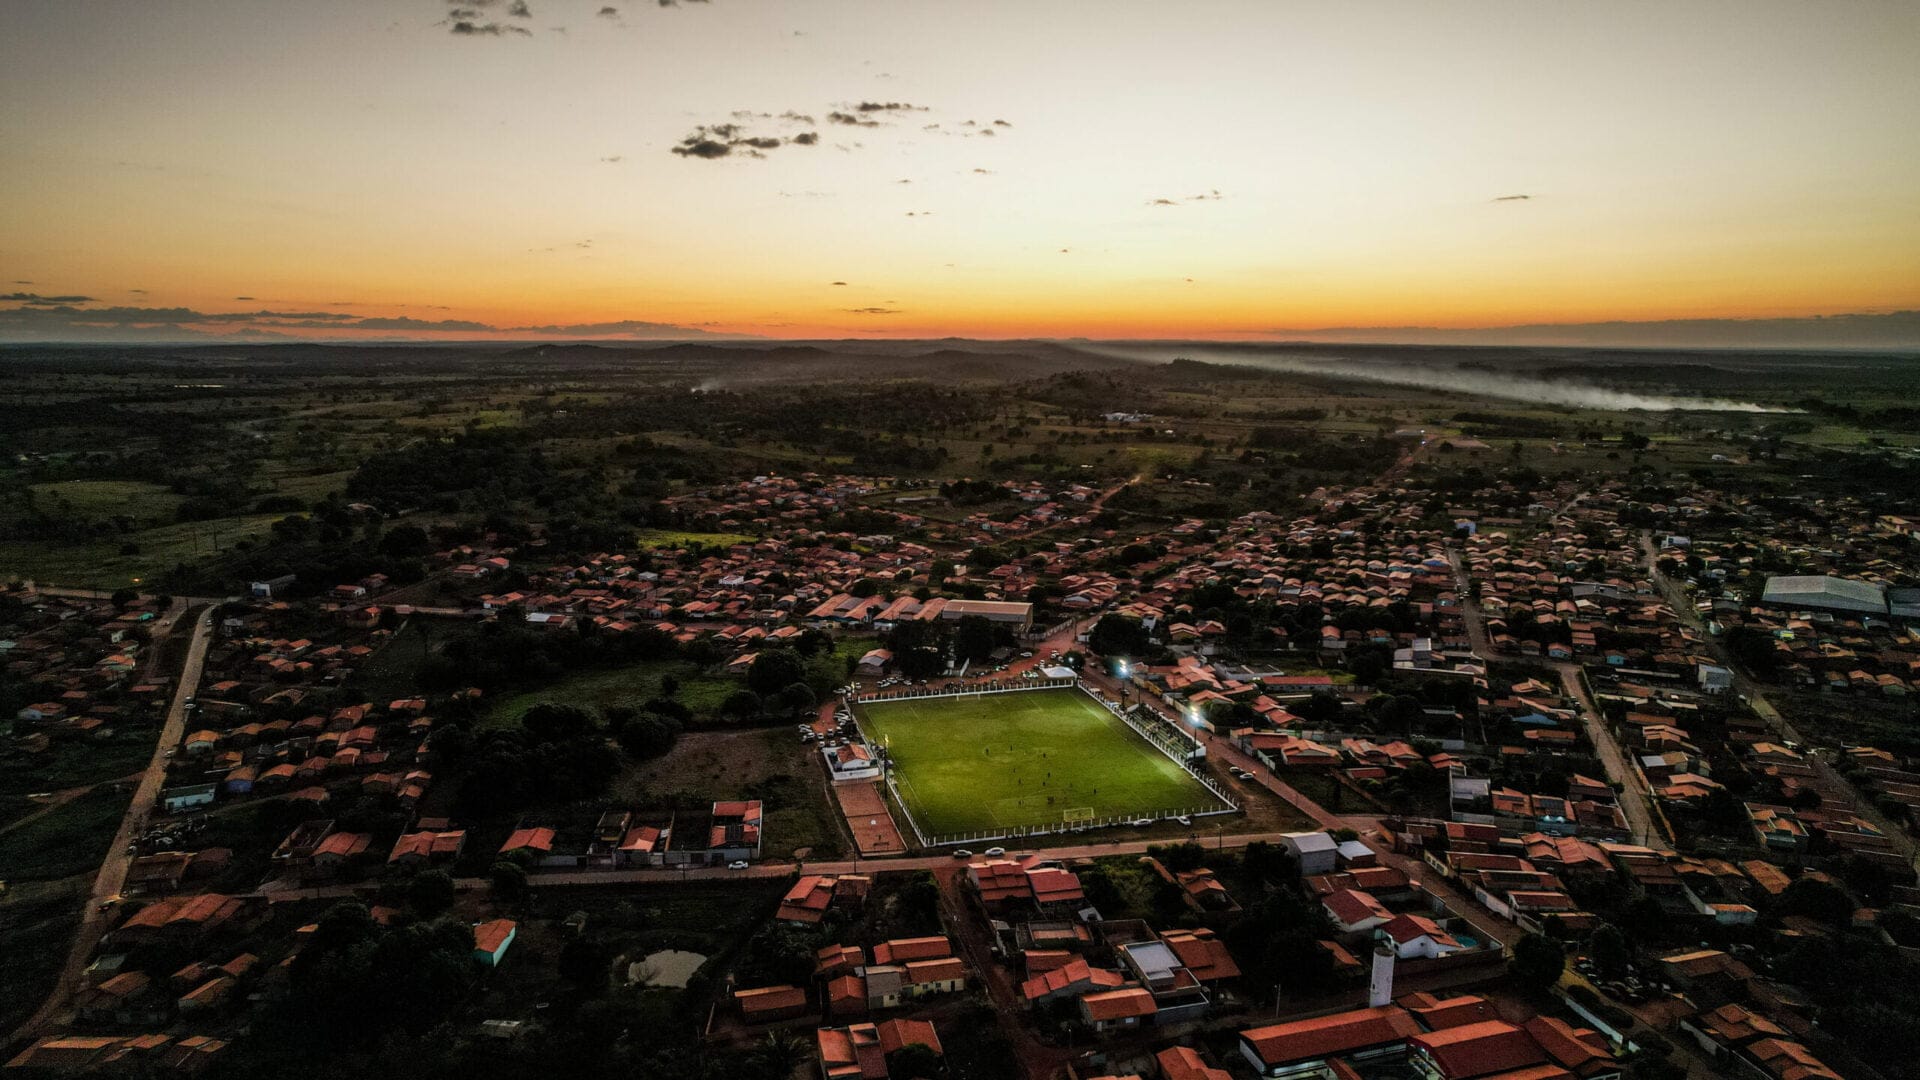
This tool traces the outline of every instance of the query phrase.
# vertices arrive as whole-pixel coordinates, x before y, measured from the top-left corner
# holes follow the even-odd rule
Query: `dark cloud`
[[[1002,127],[1011,128],[1013,125],[1009,122],[1003,119],[996,119],[992,122],[995,127]]]
[[[236,296],[233,300],[242,302],[253,301],[255,298],[251,296]]]
[[[523,36],[531,36],[531,32],[524,28],[495,22],[481,23],[463,19],[456,19],[451,23],[450,32],[458,36],[502,36],[510,34],[517,34]]]
[[[609,155],[604,156],[599,159],[602,163],[616,164],[621,163],[625,158],[621,155]]]
[[[1532,196],[1528,194],[1515,194],[1496,197],[1491,201],[1495,202],[1524,201],[1532,200]]]
[[[834,281],[830,283],[833,286],[846,286],[848,283],[845,281]]]
[[[523,19],[532,19],[532,13],[525,0],[512,0],[506,10],[506,14],[511,17]]]
[[[852,108],[861,113],[923,111],[927,111],[927,107],[900,102],[883,102],[861,101]]]
[[[147,295],[147,290],[143,289],[130,289],[129,292],[135,295]]]
[[[994,175],[993,170],[977,167],[971,170],[973,174],[980,175]]]
[[[635,320],[622,320],[596,323],[534,326],[507,328],[505,332],[539,334],[559,336],[618,336],[660,338],[682,338],[698,336],[708,336],[708,332],[679,325]]]
[[[1160,197],[1149,200],[1146,205],[1151,207],[1174,206],[1186,203],[1212,201],[1219,201],[1225,197],[1216,189],[1212,189],[1208,192],[1184,197],[1179,199]]]
[[[466,320],[422,320],[403,316],[399,317],[372,317],[359,319],[350,324],[351,328],[365,330],[402,331],[407,330],[445,332],[497,332],[497,328],[488,324]]]
[[[792,122],[812,125],[816,122],[812,115],[792,110],[788,110],[779,114],[779,119]]]
[[[420,319],[407,316],[368,316],[336,312],[261,311],[212,313],[185,308],[116,307],[92,309],[67,306],[0,308],[0,340],[41,340],[160,341],[190,339],[290,338],[287,331],[310,330],[438,334],[531,334],[577,336],[620,336],[668,339],[712,336],[706,331],[670,324],[631,320],[585,324],[507,327],[463,319]]]
[[[620,15],[619,8],[612,6],[602,6],[596,14],[597,17],[609,19],[618,19]]]
[[[764,157],[764,152],[788,144],[810,146],[818,143],[818,133],[804,132],[785,139],[777,136],[752,134],[742,124],[730,122],[699,126],[670,150],[676,155],[711,160],[732,156],[737,152],[744,157]],[[772,119],[769,114],[749,111],[737,111],[730,115],[736,120]]]
[[[877,127],[881,125],[881,121],[865,119],[850,113],[835,110],[827,113],[827,121],[832,124],[866,127]]]
[[[693,157],[710,160],[731,156],[732,149],[730,145],[707,138],[695,136],[689,136],[678,145],[671,148],[672,153],[685,157]]]
[[[92,297],[77,295],[55,296],[43,296],[31,293],[17,292],[0,296],[0,301],[8,301],[32,304],[85,304],[98,302]]]
[[[862,315],[871,315],[880,316],[898,314],[902,313],[900,309],[896,309],[880,307],[845,308],[847,313]]]

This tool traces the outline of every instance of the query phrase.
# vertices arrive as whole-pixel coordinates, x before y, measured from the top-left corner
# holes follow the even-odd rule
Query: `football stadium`
[[[1025,830],[1056,831],[1078,825],[1226,810],[1224,802],[1126,724],[1079,689],[1059,688],[860,702],[854,708],[867,739],[890,756],[895,788],[923,839],[1009,835]]]

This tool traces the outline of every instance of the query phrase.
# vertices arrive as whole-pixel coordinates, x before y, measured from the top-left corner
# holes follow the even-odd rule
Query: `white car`
[[[1149,818],[1142,818],[1138,819],[1134,819],[1130,824],[1136,827],[1146,827],[1153,824],[1153,820]]]
[[[956,850],[951,853],[952,858],[957,859],[962,859],[971,858],[973,854],[970,850],[962,848]]]
[[[736,860],[728,864],[728,869],[733,870],[744,870],[749,867],[749,863],[744,860]]]
[[[1007,850],[1003,847],[996,846],[987,848],[983,854],[990,857],[1004,856]]]

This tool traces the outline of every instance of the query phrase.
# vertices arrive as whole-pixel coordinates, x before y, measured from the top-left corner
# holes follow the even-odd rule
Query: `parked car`
[[[744,870],[749,867],[749,863],[744,860],[736,860],[728,864],[728,869],[733,870]]]
[[[973,854],[969,849],[955,849],[951,854],[954,859],[964,859],[971,858]]]

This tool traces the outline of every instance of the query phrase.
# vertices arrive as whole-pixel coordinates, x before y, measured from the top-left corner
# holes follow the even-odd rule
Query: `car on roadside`
[[[1004,847],[996,846],[987,848],[983,853],[985,856],[992,857],[1005,856],[1006,850]]]
[[[728,869],[737,871],[746,869],[750,866],[746,860],[736,860],[728,864]]]
[[[954,850],[951,854],[951,857],[957,860],[970,858],[974,855],[970,850],[962,848]]]

